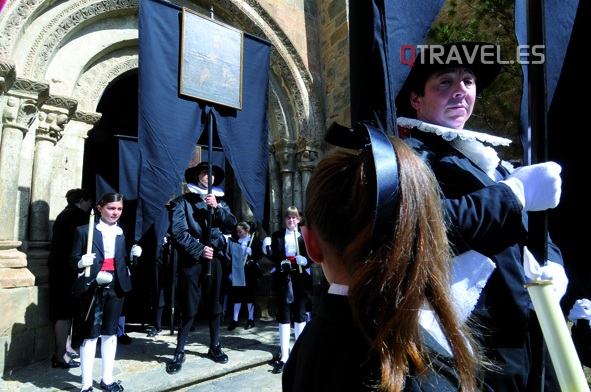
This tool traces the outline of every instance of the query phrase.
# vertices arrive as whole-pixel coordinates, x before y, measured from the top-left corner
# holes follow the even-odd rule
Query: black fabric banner
[[[246,201],[252,209],[255,219],[262,223],[264,213],[268,166],[268,93],[270,62],[270,43],[248,34],[244,33],[242,75],[243,80],[242,101],[242,110],[221,107],[179,95],[179,74],[182,22],[182,7],[168,2],[155,0],[142,0],[139,5],[139,99],[138,142],[140,157],[136,234],[137,241],[160,215],[181,181],[198,140],[206,127],[208,114],[212,111],[215,118],[214,126],[220,139],[225,156],[234,171],[236,179]]]

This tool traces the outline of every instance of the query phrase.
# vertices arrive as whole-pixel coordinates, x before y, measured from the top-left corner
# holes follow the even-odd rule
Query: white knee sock
[[[297,340],[303,330],[306,325],[306,322],[299,323],[295,323],[294,321],[294,328],[295,336],[295,340]]]
[[[82,383],[82,390],[90,388],[93,384],[93,368],[96,351],[97,342],[98,338],[92,339],[84,339],[79,349],[81,367]]]
[[[101,336],[101,354],[103,373],[102,379],[106,385],[113,383],[113,371],[114,365],[117,346],[117,335],[111,335],[107,336]]]
[[[247,304],[248,312],[248,319],[250,320],[254,320],[254,305],[253,303],[249,303]]]
[[[241,307],[241,303],[235,303],[234,306],[233,320],[236,321],[238,321],[239,314]]]
[[[289,356],[290,336],[291,332],[291,328],[289,323],[285,324],[279,324],[280,347],[281,349],[281,361],[286,362]]]

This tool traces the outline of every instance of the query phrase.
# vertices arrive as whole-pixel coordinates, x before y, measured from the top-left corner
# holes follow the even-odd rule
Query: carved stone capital
[[[7,99],[3,114],[3,119],[4,125],[18,128],[26,132],[31,124],[35,120],[38,109],[49,97],[49,86],[48,84],[21,78],[17,78],[11,88],[7,93]]]
[[[74,114],[77,106],[77,101],[66,97],[56,96],[51,95],[47,100],[39,112],[38,117],[39,120],[36,135],[36,140],[48,140],[55,144],[62,138],[65,125]]]
[[[296,144],[292,141],[285,139],[279,139],[274,143],[275,151],[275,157],[279,165],[281,172],[288,172],[295,173],[296,169]]]

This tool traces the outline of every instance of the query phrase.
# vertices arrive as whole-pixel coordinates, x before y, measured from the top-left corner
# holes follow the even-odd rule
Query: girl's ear
[[[306,250],[309,257],[313,260],[318,263],[322,263],[324,261],[323,254],[321,247],[319,246],[317,238],[313,230],[310,229],[306,226],[301,226],[301,230],[304,240],[306,246]]]

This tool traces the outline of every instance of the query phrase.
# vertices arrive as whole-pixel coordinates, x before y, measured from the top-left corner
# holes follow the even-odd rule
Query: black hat
[[[200,162],[199,164],[193,167],[187,168],[184,174],[186,183],[194,183],[198,182],[198,176],[201,171],[208,169],[208,162]],[[225,174],[222,168],[216,165],[212,165],[212,174],[214,177],[213,186],[217,186],[224,181]]]
[[[500,72],[501,67],[498,46],[484,42],[456,42],[440,45],[429,45],[422,48],[421,52],[417,55],[411,70],[396,98],[397,116],[415,118],[416,112],[410,104],[410,91],[423,91],[427,80],[432,74],[449,67],[463,67],[470,68],[476,77],[476,88],[478,94],[491,84]]]

